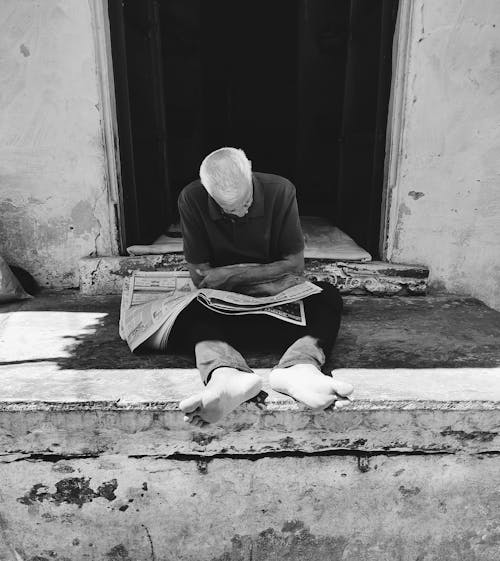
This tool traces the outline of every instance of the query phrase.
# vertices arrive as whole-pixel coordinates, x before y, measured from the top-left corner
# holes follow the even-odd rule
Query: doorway
[[[376,258],[378,253],[387,116],[391,76],[391,55],[398,0],[159,0],[109,0],[109,8],[122,168],[126,245],[151,242],[177,220],[176,199],[182,187],[197,177],[200,162],[207,153],[222,146],[243,147],[255,170],[283,175],[296,185],[300,214],[324,217],[350,235]]]

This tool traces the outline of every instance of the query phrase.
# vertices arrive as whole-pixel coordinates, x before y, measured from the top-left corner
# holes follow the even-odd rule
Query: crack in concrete
[[[419,456],[458,455],[464,453],[460,450],[375,450],[370,451],[346,449],[334,449],[336,450],[304,451],[299,450],[271,451],[259,453],[219,453],[209,454],[183,453],[175,452],[171,454],[126,454],[125,457],[131,459],[142,459],[146,458],[158,460],[171,460],[185,462],[195,461],[201,464],[201,471],[206,471],[208,465],[212,460],[225,459],[257,461],[266,458],[291,458],[350,456],[357,460],[361,471],[368,471],[369,459],[381,456],[388,457],[411,456]],[[90,454],[51,454],[35,453],[31,454],[21,453],[19,458],[11,458],[15,454],[10,453],[5,455],[10,463],[25,461],[33,462],[37,461],[52,463],[84,459],[96,459],[104,455],[100,453]],[[495,457],[500,455],[500,450],[489,450],[491,451],[467,452],[468,456],[478,456]],[[3,463],[1,454],[0,463]]]
[[[127,458],[134,459],[139,459],[148,458],[160,460],[190,461],[201,462],[203,466],[216,459],[223,459],[246,460],[255,461],[266,458],[300,458],[320,456],[324,457],[335,456],[350,456],[364,459],[379,456],[417,456],[440,455],[454,455],[458,451],[436,450],[380,451],[361,451],[346,449],[335,449],[335,450],[305,451],[298,450],[276,451],[271,451],[259,453],[219,453],[209,454],[183,453],[175,452],[171,454],[127,454]],[[73,459],[69,456],[62,459]]]
[[[153,542],[148,528],[143,524],[140,525],[145,529],[150,545],[151,553],[151,559],[152,561],[156,561],[156,559]]]
[[[97,214],[97,207],[102,197],[108,194],[108,187],[107,182],[105,177],[104,185],[97,194],[95,198],[92,210],[95,221],[97,222],[98,230],[97,234],[94,239],[94,247],[95,257],[99,256],[98,245],[98,240],[101,236],[102,224]]]

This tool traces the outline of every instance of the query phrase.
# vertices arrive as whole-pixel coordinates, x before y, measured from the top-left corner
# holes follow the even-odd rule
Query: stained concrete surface
[[[183,423],[177,400],[202,385],[189,359],[131,354],[117,332],[119,297],[83,297],[76,292],[53,293],[0,308],[0,560],[5,561],[168,561],[330,560],[335,561],[497,561],[500,541],[500,507],[498,457],[500,450],[500,358],[497,346],[500,315],[477,301],[446,296],[383,299],[347,297],[340,339],[330,362],[338,367],[334,375],[358,385],[353,403],[341,409],[314,414],[272,391],[263,409],[247,403],[218,424],[202,430]],[[262,376],[274,358],[261,352],[250,358]]]
[[[489,453],[500,450],[500,351],[496,343],[500,329],[500,314],[473,300],[442,296],[397,299],[347,298],[340,338],[328,362],[337,378],[351,382],[355,388],[354,401],[342,409],[315,415],[286,396],[271,391],[267,383],[268,370],[279,357],[274,353],[258,352],[248,355],[249,362],[263,378],[267,395],[262,409],[253,403],[243,405],[218,424],[198,431],[183,423],[177,401],[203,388],[192,358],[157,355],[133,355],[117,333],[119,297],[90,297],[71,292],[46,294],[28,302],[4,307],[0,319],[0,446],[4,454],[25,457],[34,454],[98,455],[106,453],[172,455],[266,454],[293,450],[308,453],[321,453],[329,451],[396,451]]]
[[[6,561],[76,561],[85,559],[99,561],[269,561],[285,559],[292,561],[497,561],[500,538],[500,474],[497,457],[475,457],[455,455],[374,456],[363,462],[354,456],[264,458],[253,461],[242,459],[216,459],[204,463],[151,457],[137,458],[115,455],[89,459],[64,459],[54,462],[36,460],[0,463],[0,558]]]
[[[337,342],[327,364],[327,369],[350,368],[477,368],[500,367],[500,312],[494,311],[475,299],[455,297],[451,295],[378,298],[366,297],[345,297],[342,322]],[[0,307],[0,365],[26,369],[29,365],[55,362],[59,368],[79,370],[193,368],[195,363],[190,356],[169,356],[150,354],[133,355],[118,335],[118,325],[120,296],[83,296],[73,291],[45,293],[29,302]],[[271,368],[279,358],[279,354],[270,350],[262,351],[256,350],[245,354],[251,367]],[[9,309],[18,311],[9,317]]]

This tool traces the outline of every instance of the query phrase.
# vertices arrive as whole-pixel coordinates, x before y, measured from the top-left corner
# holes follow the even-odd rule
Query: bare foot
[[[262,390],[262,380],[257,374],[240,371],[236,369],[227,367],[220,367],[213,371],[210,381],[202,392],[181,401],[179,407],[185,414],[184,420],[196,426],[202,426],[207,423],[215,423],[244,402],[256,396]]]
[[[345,398],[351,394],[353,390],[352,386],[344,382],[336,381],[332,378],[323,374],[318,368],[311,364],[299,364],[284,368],[278,368],[271,371],[269,380],[272,389],[279,392],[287,395],[303,403],[314,410],[322,410],[337,402],[336,406],[342,406],[346,402]]]

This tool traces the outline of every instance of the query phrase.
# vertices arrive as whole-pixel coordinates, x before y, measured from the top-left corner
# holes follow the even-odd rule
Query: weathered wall
[[[498,559],[499,529],[500,475],[496,456],[422,455],[376,456],[359,460],[355,455],[335,455],[328,457],[280,457],[254,460],[225,458],[209,460],[189,458],[132,457],[113,455],[84,459],[29,459],[0,464],[0,558],[6,561],[74,561],[86,559],[98,561],[252,561],[395,561],[408,560],[443,561],[492,561]]]
[[[45,0],[39,3],[28,0],[2,0],[0,7],[0,253],[11,263],[21,265],[33,274],[42,285],[63,286],[78,286],[77,262],[80,257],[95,254],[109,254],[115,242],[110,222],[104,151],[100,118],[100,105],[90,4],[87,0]]]
[[[429,266],[431,283],[441,288],[478,297],[493,307],[500,308],[500,9],[498,0],[415,0],[409,3],[413,7],[403,115],[403,134],[397,182],[392,192],[391,222],[389,226],[388,257],[394,262],[417,263]]]

